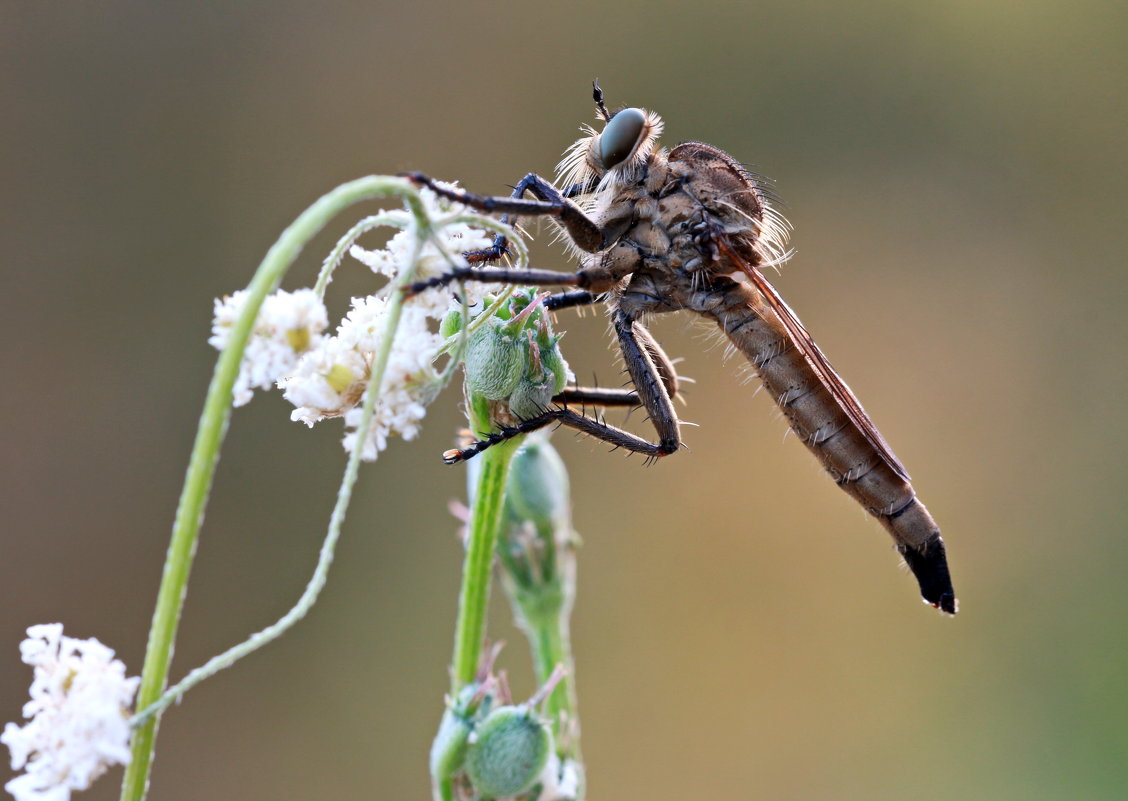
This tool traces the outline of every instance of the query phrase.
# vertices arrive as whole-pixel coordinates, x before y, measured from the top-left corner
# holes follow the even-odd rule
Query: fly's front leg
[[[492,245],[487,249],[463,252],[463,257],[470,263],[479,263],[497,260],[508,254],[508,241],[506,235],[498,233],[494,238]],[[597,180],[593,179],[589,182],[575,184],[562,191],[562,195],[568,200],[592,192]],[[529,187],[531,179],[537,178],[536,174],[530,173],[514,186],[511,198],[521,198]],[[501,219],[502,224],[511,224],[510,214],[504,214]]]
[[[434,180],[421,173],[414,172],[403,175],[418,185],[427,187],[440,196],[487,213],[502,213],[508,215],[549,216],[557,218],[578,246],[588,252],[595,252],[606,248],[609,243],[605,237],[605,232],[568,197],[548,181],[532,173],[528,174],[519,184],[512,197],[494,197],[477,195],[460,189],[452,189],[438,185]],[[526,190],[530,192],[540,200],[531,200],[521,197]]]
[[[591,255],[583,257],[581,269],[570,275],[541,270],[515,270],[480,266],[473,263],[500,257],[504,251],[504,239],[495,239],[494,247],[481,251],[469,251],[463,254],[470,264],[454,268],[446,274],[413,284],[408,291],[412,294],[460,280],[545,286],[578,286],[583,292],[565,293],[549,300],[547,308],[553,309],[584,305],[599,301],[601,295],[613,289],[622,279],[643,265],[636,245],[619,240],[631,218],[629,209],[607,219],[601,228],[571,200],[550,183],[531,173],[519,182],[513,197],[487,197],[441,186],[422,173],[408,173],[409,179],[443,197],[486,212],[504,212],[506,221],[510,213],[553,216],[562,224],[577,245]],[[541,199],[536,201],[516,196],[528,190]],[[497,250],[499,240],[502,248]]]

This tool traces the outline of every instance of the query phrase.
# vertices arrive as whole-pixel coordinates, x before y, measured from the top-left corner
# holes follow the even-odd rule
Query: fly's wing
[[[739,255],[723,236],[716,239],[718,247],[732,263],[748,276],[756,290],[761,294],[783,324],[793,343],[807,361],[841,408],[882,458],[903,480],[909,481],[910,477],[861,405],[854,394],[837,373],[794,313],[758,268]]]

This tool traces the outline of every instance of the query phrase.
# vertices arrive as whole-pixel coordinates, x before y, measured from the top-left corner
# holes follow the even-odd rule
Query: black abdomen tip
[[[954,615],[959,610],[951,580],[943,541],[938,534],[934,538],[928,541],[922,550],[917,550],[908,546],[902,546],[898,548],[918,582],[924,601],[948,614]]]

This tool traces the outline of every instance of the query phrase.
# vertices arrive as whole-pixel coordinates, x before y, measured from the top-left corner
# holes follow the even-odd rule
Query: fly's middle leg
[[[429,289],[445,286],[457,281],[474,281],[486,283],[508,283],[535,286],[573,286],[580,285],[582,280],[581,273],[562,273],[549,270],[513,269],[502,267],[485,267],[472,265],[454,267],[447,272],[429,279],[413,283],[406,290],[411,294],[417,294]],[[581,305],[574,303],[570,305]]]
[[[603,294],[582,290],[570,292],[563,292],[552,295],[545,299],[544,304],[545,308],[553,311],[561,309],[582,307],[601,302],[606,298]]]
[[[612,324],[617,336],[627,369],[640,401],[659,437],[659,441],[653,444],[647,443],[649,450],[643,451],[654,458],[673,454],[681,445],[679,423],[663,375],[651,355],[651,347],[664,355],[653,339],[633,318],[620,308],[616,308],[612,314]],[[668,359],[664,359],[666,371],[672,376],[674,371]],[[639,328],[644,332],[643,337],[638,334]]]

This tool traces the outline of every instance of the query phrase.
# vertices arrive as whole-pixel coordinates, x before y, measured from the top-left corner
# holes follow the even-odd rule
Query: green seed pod
[[[526,706],[504,706],[496,709],[477,727],[466,750],[464,767],[475,789],[480,795],[491,798],[517,795],[533,786],[543,771],[555,746],[550,726]]]
[[[467,748],[468,740],[473,727],[469,721],[452,709],[447,709],[444,713],[437,733],[431,747],[429,764],[431,776],[438,781],[448,778],[462,766]]]
[[[470,392],[494,400],[508,397],[520,380],[525,370],[525,346],[502,332],[498,326],[487,323],[470,335],[465,359],[466,383]]]
[[[494,701],[494,695],[490,691],[483,695],[481,685],[476,682],[463,688],[454,704],[446,708],[431,748],[429,765],[431,776],[439,780],[448,778],[462,767],[470,735],[476,723],[487,715]]]

